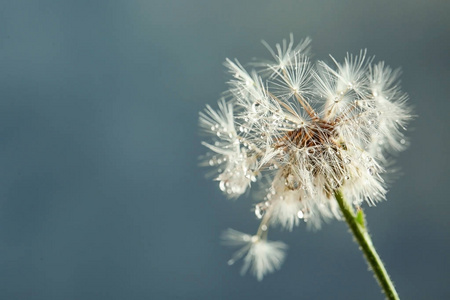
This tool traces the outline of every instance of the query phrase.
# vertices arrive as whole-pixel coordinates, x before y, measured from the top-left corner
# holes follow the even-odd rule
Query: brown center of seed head
[[[307,148],[311,148],[311,151],[314,152],[313,148],[319,148],[316,150],[319,150],[325,146],[329,146],[332,139],[335,135],[334,128],[333,124],[322,120],[318,120],[307,126],[294,130],[288,132],[281,138],[278,141],[274,146],[275,150],[281,148],[286,152],[288,152],[290,148],[295,147],[296,149]]]
[[[310,170],[317,177],[323,168],[320,162],[324,162],[328,161],[327,157],[333,156],[333,161],[338,164],[330,167],[334,171],[332,176],[325,179],[324,191],[328,197],[331,197],[333,190],[337,188],[342,182],[343,174],[342,175],[343,163],[339,153],[338,148],[346,149],[345,145],[339,145],[336,143],[337,137],[334,128],[334,123],[327,122],[323,120],[317,120],[309,125],[298,129],[287,132],[274,146],[275,149],[281,149],[287,153],[296,149],[306,149],[306,154],[311,157],[307,160]],[[286,179],[286,188],[292,190],[296,190],[301,187],[301,183],[296,180],[295,172],[291,168],[296,165],[296,160],[295,155],[289,155],[290,164],[286,165],[283,171],[283,175]]]

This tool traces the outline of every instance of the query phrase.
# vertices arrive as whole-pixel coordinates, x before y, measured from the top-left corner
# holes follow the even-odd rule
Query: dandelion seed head
[[[259,280],[280,266],[284,258],[285,245],[279,242],[271,242],[266,239],[269,226],[277,226],[290,230],[302,223],[313,228],[319,228],[324,220],[341,218],[334,194],[339,189],[351,205],[359,206],[364,202],[373,205],[384,199],[387,191],[383,175],[390,164],[392,154],[404,150],[408,143],[405,133],[408,122],[412,119],[411,110],[407,103],[408,96],[401,91],[398,83],[399,71],[386,66],[384,62],[374,63],[365,50],[361,50],[358,55],[347,54],[342,63],[331,57],[332,65],[320,61],[312,64],[309,54],[309,39],[302,41],[295,47],[292,35],[286,40],[272,48],[264,42],[272,57],[272,61],[265,60],[253,64],[254,68],[248,71],[236,60],[227,59],[225,65],[231,74],[225,99],[220,99],[217,110],[209,106],[200,114],[200,128],[210,138],[202,144],[209,150],[202,164],[215,169],[214,178],[219,184],[219,188],[230,198],[236,199],[253,187],[256,181],[266,190],[265,200],[255,206],[255,217],[261,221],[258,233],[252,236],[228,230],[223,239],[241,248],[230,261],[234,262],[243,256],[244,263],[243,273],[250,270]]]

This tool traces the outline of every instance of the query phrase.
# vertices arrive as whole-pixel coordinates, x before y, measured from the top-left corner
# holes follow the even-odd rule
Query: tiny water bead
[[[262,219],[265,214],[267,209],[270,205],[270,203],[269,201],[265,201],[265,202],[258,203],[255,207],[255,215],[258,219]]]

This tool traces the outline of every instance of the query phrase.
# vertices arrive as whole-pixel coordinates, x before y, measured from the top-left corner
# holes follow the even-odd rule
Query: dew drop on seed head
[[[401,139],[400,142],[403,146],[406,142],[405,139]]]
[[[235,260],[233,259],[229,259],[231,260],[228,260],[227,264],[230,266],[234,264],[235,262]]]
[[[297,215],[299,219],[303,219],[304,218],[304,214],[302,210],[299,210],[297,213]]]
[[[263,231],[267,231],[268,228],[267,225],[266,226],[265,224],[261,226],[261,230]]]
[[[264,216],[265,210],[262,206],[261,204],[257,204],[255,208],[255,214],[258,219],[260,219]]]
[[[220,190],[223,192],[227,191],[226,190],[225,182],[224,181],[220,181],[219,186]]]

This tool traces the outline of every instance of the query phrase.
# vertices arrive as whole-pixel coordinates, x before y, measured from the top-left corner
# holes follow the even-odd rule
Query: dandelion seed
[[[228,262],[230,265],[243,257],[244,263],[240,273],[243,275],[249,270],[260,282],[266,274],[271,273],[280,268],[284,260],[287,247],[287,245],[281,242],[277,242],[261,239],[257,236],[252,236],[230,229],[224,232],[222,239],[225,245],[241,247]]]

